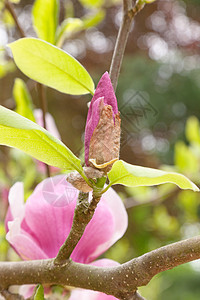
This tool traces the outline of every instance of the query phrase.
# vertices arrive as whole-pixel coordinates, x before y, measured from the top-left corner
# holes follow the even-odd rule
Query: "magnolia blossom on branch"
[[[39,184],[24,204],[23,184],[18,182],[11,189],[9,195],[9,209],[6,217],[7,239],[22,259],[28,260],[52,258],[56,256],[61,246],[66,239],[70,231],[72,224],[74,212],[79,191],[66,181],[66,175],[59,175],[54,177],[46,179]],[[71,258],[76,262],[87,264],[91,264],[99,266],[115,265],[118,263],[107,260],[101,260],[93,262],[96,258],[104,252],[120,238],[122,237],[127,227],[127,214],[123,204],[120,198],[113,189],[109,189],[103,196],[95,211],[93,218],[87,226],[83,235],[72,253]],[[89,202],[93,196],[90,193]]]

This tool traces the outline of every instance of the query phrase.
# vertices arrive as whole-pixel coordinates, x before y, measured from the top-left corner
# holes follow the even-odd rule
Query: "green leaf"
[[[38,285],[34,296],[34,300],[44,300],[45,299],[44,296],[44,290],[42,285]]]
[[[69,170],[77,170],[81,175],[84,174],[83,171],[80,160],[59,140],[53,136],[46,130],[35,123],[10,110],[0,106],[0,144],[16,148],[23,151],[28,154],[41,161],[45,163],[62,169]]]
[[[55,35],[58,23],[59,4],[58,0],[36,0],[33,7],[33,13],[32,11],[33,19],[33,23],[35,30],[37,33],[38,37],[50,43],[54,44],[55,42]]]
[[[186,136],[189,142],[191,143],[200,144],[200,126],[199,121],[194,115],[187,120],[186,127]]]
[[[114,163],[112,168],[108,175],[110,183],[108,187],[115,184],[120,184],[132,187],[143,186],[152,186],[167,183],[172,183],[178,186],[183,189],[191,189],[195,191],[199,191],[198,187],[187,178],[180,174],[171,172],[167,172],[160,170],[149,168],[133,165],[127,163],[121,160],[119,160]]]
[[[35,122],[35,118],[33,114],[33,106],[31,96],[23,80],[19,78],[18,77],[15,81],[13,89],[13,94],[16,104],[16,112],[21,115],[29,119],[34,122]]]
[[[194,175],[198,172],[199,168],[198,157],[193,153],[191,148],[187,147],[182,141],[180,141],[176,143],[175,148],[175,165],[178,167],[179,171],[186,173],[189,172]]]
[[[56,45],[60,47],[63,43],[65,39],[70,37],[73,34],[83,29],[83,26],[84,24],[82,20],[78,18],[69,18],[65,20],[64,20],[59,28],[58,28],[56,41]]]
[[[10,44],[9,45],[13,53],[14,59],[19,69],[26,75],[32,79],[37,81],[43,84],[58,90],[58,91],[74,95],[78,95],[90,93],[93,94],[94,92],[94,84],[92,79],[84,67],[75,59],[73,57],[62,50],[48,43],[38,39],[32,38],[24,38],[16,41]]]

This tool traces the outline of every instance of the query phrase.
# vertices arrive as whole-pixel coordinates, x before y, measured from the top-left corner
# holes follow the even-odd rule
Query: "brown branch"
[[[134,18],[137,13],[144,7],[144,3],[140,0],[137,0],[134,7],[133,8],[132,2],[134,1],[130,0],[123,0],[123,17],[120,28],[118,34],[112,59],[109,73],[114,90],[116,90],[119,75],[123,58],[131,26]]]
[[[9,2],[9,0],[5,0],[5,6],[6,8],[10,13],[13,18],[17,28],[20,35],[20,37],[24,38],[26,36],[24,31],[19,22],[16,14],[13,7],[12,3]]]
[[[61,247],[57,256],[55,259],[55,264],[65,264],[67,259],[70,257],[74,249],[78,243],[82,236],[84,232],[86,227],[91,220],[93,216],[98,203],[99,202],[101,197],[96,197],[93,193],[93,198],[91,202],[89,204],[88,199],[88,193],[79,192],[78,200],[77,203],[74,214],[72,227],[70,232],[65,242]]]
[[[42,111],[43,125],[44,128],[47,129],[46,119],[47,105],[46,95],[45,86],[37,82],[38,96],[39,94],[40,103]],[[45,164],[46,170],[46,177],[50,177],[51,173],[50,175],[50,169],[49,165]]]
[[[174,243],[150,252],[119,266],[106,268],[98,267],[76,263],[71,260],[65,264],[60,265],[54,264],[54,259],[18,262],[4,262],[0,263],[0,285],[3,289],[7,289],[11,285],[34,284],[38,284],[38,283],[51,285],[54,284],[71,286],[103,292],[114,296],[119,299],[124,300],[143,299],[136,293],[137,287],[147,285],[154,276],[159,273],[173,268],[180,265],[200,258],[200,237],[198,236],[189,239]]]

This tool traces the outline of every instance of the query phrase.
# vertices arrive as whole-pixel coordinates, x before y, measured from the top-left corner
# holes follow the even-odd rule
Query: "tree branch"
[[[118,34],[112,59],[111,63],[110,72],[109,70],[110,77],[114,90],[116,90],[119,75],[123,58],[128,38],[128,37],[132,23],[135,16],[144,6],[144,4],[141,0],[137,0],[134,7],[133,8],[132,2],[134,1],[130,0],[123,0],[123,17],[120,28]]]
[[[61,247],[57,256],[55,259],[55,264],[65,264],[67,259],[70,257],[74,249],[78,243],[82,236],[84,232],[86,227],[91,220],[93,216],[98,203],[99,202],[101,197],[96,197],[93,193],[93,198],[91,202],[89,204],[88,197],[88,193],[79,192],[77,203],[74,214],[72,227],[70,232],[65,242]]]
[[[174,243],[150,252],[119,266],[106,268],[99,267],[77,263],[70,261],[65,264],[60,265],[54,264],[54,259],[16,262],[4,262],[0,263],[0,285],[3,289],[7,289],[11,285],[34,284],[54,284],[71,286],[103,292],[122,300],[132,299],[143,299],[136,292],[137,288],[148,284],[151,279],[157,274],[166,270],[168,270],[180,265],[200,258],[200,237],[198,236],[189,239]]]
[[[10,13],[13,18],[19,33],[21,38],[24,38],[26,36],[24,31],[19,22],[16,14],[13,7],[12,3],[9,2],[9,0],[5,0],[5,7]]]

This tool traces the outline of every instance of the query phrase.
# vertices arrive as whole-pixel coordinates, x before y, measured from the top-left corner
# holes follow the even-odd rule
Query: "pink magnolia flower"
[[[89,159],[96,159],[101,164],[108,162],[105,160],[111,160],[118,157],[111,157],[113,156],[110,152],[112,148],[116,148],[116,144],[119,144],[120,140],[120,121],[116,97],[110,79],[109,75],[106,71],[101,78],[97,86],[96,90],[92,99],[90,105],[87,118],[85,132],[85,162],[88,167],[89,165]],[[104,148],[108,148],[109,154],[105,153],[102,158],[102,153],[106,149]],[[114,156],[118,156],[119,148],[114,154]],[[94,141],[92,146],[90,149],[92,138],[92,136]],[[99,132],[97,132],[97,127],[99,124]],[[114,144],[108,145],[114,140]],[[93,157],[97,155],[101,156],[101,157]],[[97,145],[100,141],[101,145]],[[98,147],[97,149],[94,147]]]
[[[72,225],[74,211],[78,194],[78,190],[65,180],[66,175],[58,175],[51,178],[47,178],[38,185],[30,197],[24,202],[23,184],[20,182],[14,184],[9,193],[9,209],[7,213],[5,224],[6,224],[7,234],[6,238],[22,259],[28,260],[33,259],[41,259],[52,258],[56,256],[61,245],[62,245],[69,233]],[[97,207],[93,218],[87,226],[85,231],[81,239],[75,248],[71,257],[74,261],[87,264],[91,263],[111,246],[120,238],[122,237],[127,227],[127,214],[121,199],[111,187],[103,196]],[[46,202],[48,198],[50,203]]]

